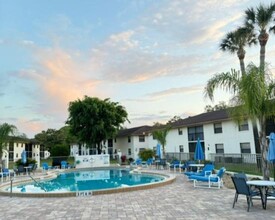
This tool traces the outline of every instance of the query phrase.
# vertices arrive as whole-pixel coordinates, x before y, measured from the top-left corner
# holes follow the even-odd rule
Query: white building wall
[[[178,128],[174,129],[171,129],[167,135],[166,140],[166,152],[180,152],[180,150],[179,146],[183,144],[184,152],[189,152],[188,141],[188,135],[187,128],[180,128],[181,131],[182,129],[182,133],[180,136],[179,133]]]
[[[14,142],[13,144],[14,148],[14,150],[13,161],[17,161],[17,160],[21,159],[21,154],[22,152],[25,148],[25,143]]]
[[[215,134],[214,131],[214,127],[213,123],[209,124],[205,124],[203,127],[204,131],[204,138],[205,144],[206,154],[215,153],[216,153],[215,145],[218,144],[223,144],[224,146],[224,153],[241,153],[240,144],[241,143],[250,143],[251,154],[255,154],[255,146],[253,133],[253,129],[251,121],[248,121],[248,130],[246,131],[239,131],[238,124],[232,121],[226,121],[222,122],[222,133],[219,133]]]
[[[141,148],[145,149],[148,148],[149,148],[149,142],[150,136],[146,135],[145,136],[145,140],[144,142],[140,142],[139,140],[139,136],[132,136],[133,142],[133,147],[132,149],[134,153],[133,154],[133,159],[135,159],[139,158],[139,153]]]

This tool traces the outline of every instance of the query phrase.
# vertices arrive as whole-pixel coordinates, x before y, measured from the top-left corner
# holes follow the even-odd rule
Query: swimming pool
[[[101,194],[105,190],[109,190],[113,191],[117,189],[121,189],[118,191],[131,191],[125,188],[137,188],[135,187],[150,185],[158,183],[162,183],[168,178],[158,174],[133,172],[128,169],[113,169],[92,170],[76,170],[72,172],[67,172],[61,173],[55,178],[48,180],[38,181],[21,184],[12,187],[13,194],[51,194],[56,193],[63,194],[70,193],[71,195],[75,195],[80,192],[93,192],[93,194],[97,191],[102,192],[98,194]],[[6,188],[6,192],[10,192],[10,187]]]

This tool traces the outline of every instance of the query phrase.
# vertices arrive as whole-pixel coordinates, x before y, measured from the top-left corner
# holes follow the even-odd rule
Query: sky
[[[236,55],[220,51],[218,46],[228,31],[232,31],[243,24],[245,9],[258,6],[260,2],[267,4],[273,1],[236,0],[111,0],[0,0],[0,124],[7,123],[15,125],[20,133],[24,133],[30,138],[48,128],[58,129],[64,126],[68,116],[68,104],[78,99],[83,99],[85,95],[102,99],[109,98],[125,107],[130,121],[122,126],[129,128],[144,125],[152,125],[156,122],[165,123],[175,115],[183,118],[202,113],[206,105],[213,105],[229,100],[230,94],[223,91],[216,91],[214,103],[204,97],[204,87],[209,79],[218,73],[230,71],[231,68],[239,70],[239,62]],[[266,49],[266,61],[270,66],[271,72],[274,73],[275,53],[275,35],[271,33]],[[259,65],[259,45],[246,49],[245,65],[251,62]]]

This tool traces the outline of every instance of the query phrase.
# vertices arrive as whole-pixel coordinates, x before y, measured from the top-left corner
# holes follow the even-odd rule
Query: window
[[[145,136],[143,135],[139,135],[139,142],[145,142]]]
[[[132,142],[131,141],[131,136],[128,136],[128,143]]]
[[[184,148],[183,145],[179,145],[179,152],[184,152]]]
[[[16,158],[18,158],[18,153],[16,153]]]
[[[195,141],[199,138],[201,139],[199,140],[204,140],[203,127],[204,126],[197,126],[195,127],[189,127],[188,130],[188,141]]]
[[[131,155],[131,148],[128,148],[128,155]]]
[[[116,143],[116,137],[114,140],[114,143]]]
[[[178,130],[178,134],[181,135],[183,134],[182,129],[179,128]]]
[[[251,153],[250,143],[240,143],[241,154],[242,153]]]
[[[146,149],[144,148],[140,148],[139,151],[140,152],[144,151]]]
[[[215,135],[217,133],[222,133],[222,124],[220,123],[214,123],[214,131]]]
[[[224,145],[222,144],[215,144],[216,153],[218,154],[219,153],[224,153]]]
[[[248,121],[244,121],[240,123],[239,126],[239,131],[244,131],[249,130],[248,123]]]
[[[153,138],[153,140],[156,140],[156,138],[154,134],[152,134]]]

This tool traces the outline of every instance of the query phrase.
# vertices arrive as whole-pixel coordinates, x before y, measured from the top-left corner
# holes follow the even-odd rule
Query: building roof
[[[216,111],[208,112],[197,115],[183,119],[181,119],[173,123],[171,123],[172,128],[178,128],[183,127],[200,125],[210,123],[217,122],[226,121],[230,120],[230,115],[229,117],[228,109],[224,109]],[[147,134],[156,128],[154,126],[150,126],[144,125],[146,126],[142,126],[126,129],[120,130],[118,133],[117,137],[129,136],[142,135]]]
[[[181,119],[171,124],[173,128],[180,127],[192,126],[210,123],[221,121],[225,121],[230,120],[230,117],[227,109],[223,109],[221,110],[204,113],[190,117],[183,119]]]
[[[117,135],[117,137],[129,136],[133,136],[140,135],[148,134],[152,127],[150,126],[144,125],[146,126],[142,126],[126,129],[120,130]]]

